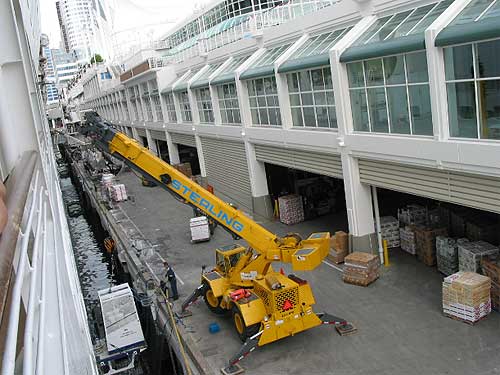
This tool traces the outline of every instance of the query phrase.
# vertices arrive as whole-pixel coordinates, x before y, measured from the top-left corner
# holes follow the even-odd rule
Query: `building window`
[[[152,105],[149,96],[143,96],[142,100],[143,100],[144,105],[145,109],[145,113],[144,120],[147,121],[153,121]]]
[[[160,99],[159,95],[155,95],[151,97],[154,104],[155,111],[157,120],[159,122],[163,122],[163,116]]]
[[[337,128],[337,121],[332,81],[330,68],[323,68],[287,74],[288,88],[290,95],[290,102],[292,114],[293,126],[302,127]]]
[[[500,48],[500,40],[491,41],[445,48],[445,73],[447,89],[450,133],[450,137],[490,139],[500,139],[500,67],[498,63],[498,52]]]
[[[425,51],[351,63],[347,64],[353,125],[355,131],[382,133],[422,135],[433,135],[427,64]]]
[[[281,118],[278,98],[276,81],[274,76],[268,77],[247,81],[249,99],[253,125],[264,125],[281,126]]]
[[[200,119],[200,123],[214,123],[214,117],[213,112],[210,92],[209,88],[203,88],[195,90],[195,94],[197,103],[198,111]]]
[[[129,121],[130,120],[130,116],[126,100],[122,101],[122,107],[124,111],[124,119],[125,121]]]
[[[177,118],[173,94],[169,93],[164,95],[167,112],[169,122],[173,123],[177,123]]]
[[[235,83],[230,83],[217,86],[218,99],[221,115],[222,124],[227,125],[241,124],[241,119],[238,99],[236,89]]]
[[[132,107],[134,120],[138,121],[139,119],[139,114],[138,107],[136,101],[137,100],[131,100]]]
[[[180,92],[178,95],[179,102],[181,110],[181,117],[183,122],[192,122],[192,115],[191,110],[188,93],[186,89],[185,91]]]

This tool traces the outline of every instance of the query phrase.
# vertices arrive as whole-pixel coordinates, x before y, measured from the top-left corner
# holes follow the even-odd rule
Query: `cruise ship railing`
[[[87,319],[72,251],[56,166],[50,140],[40,143],[40,153],[26,152],[13,170],[6,183],[9,220],[6,228],[0,237],[0,296],[1,330],[0,343],[2,351],[1,375],[24,374],[98,374],[88,328]]]

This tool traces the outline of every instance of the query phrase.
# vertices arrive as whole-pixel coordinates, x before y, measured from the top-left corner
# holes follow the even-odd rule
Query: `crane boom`
[[[163,187],[182,199],[186,203],[197,208],[236,235],[246,240],[249,246],[264,257],[269,262],[279,261],[291,263],[294,270],[310,270],[316,267],[327,254],[329,247],[328,239],[321,233],[314,234],[307,240],[298,240],[292,236],[280,237],[272,233],[257,223],[241,211],[233,207],[205,189],[172,166],[156,156],[137,142],[108,125],[96,114],[92,112],[86,113],[87,126],[81,133],[94,135],[97,148],[122,160],[148,178],[153,179]]]

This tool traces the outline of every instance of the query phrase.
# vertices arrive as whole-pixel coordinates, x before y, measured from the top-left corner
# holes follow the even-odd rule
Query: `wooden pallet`
[[[378,275],[376,278],[370,279],[362,280],[345,277],[343,279],[344,283],[346,283],[359,286],[363,286],[365,287],[371,284],[376,281],[379,277]]]
[[[474,322],[466,320],[464,320],[456,316],[448,314],[443,312],[443,315],[456,321],[462,322],[467,324],[473,326],[478,323],[484,320],[488,317],[488,315],[484,316],[478,320]]]

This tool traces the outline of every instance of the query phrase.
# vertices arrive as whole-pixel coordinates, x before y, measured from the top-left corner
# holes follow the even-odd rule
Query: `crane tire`
[[[232,317],[234,326],[236,331],[242,342],[245,342],[249,338],[259,332],[260,323],[255,324],[248,326],[245,323],[242,315],[239,309],[236,305],[233,305],[232,310]]]
[[[204,293],[204,300],[208,308],[214,313],[218,315],[224,315],[227,311],[221,307],[220,304],[222,297],[214,297],[212,289],[208,286],[206,286]]]

